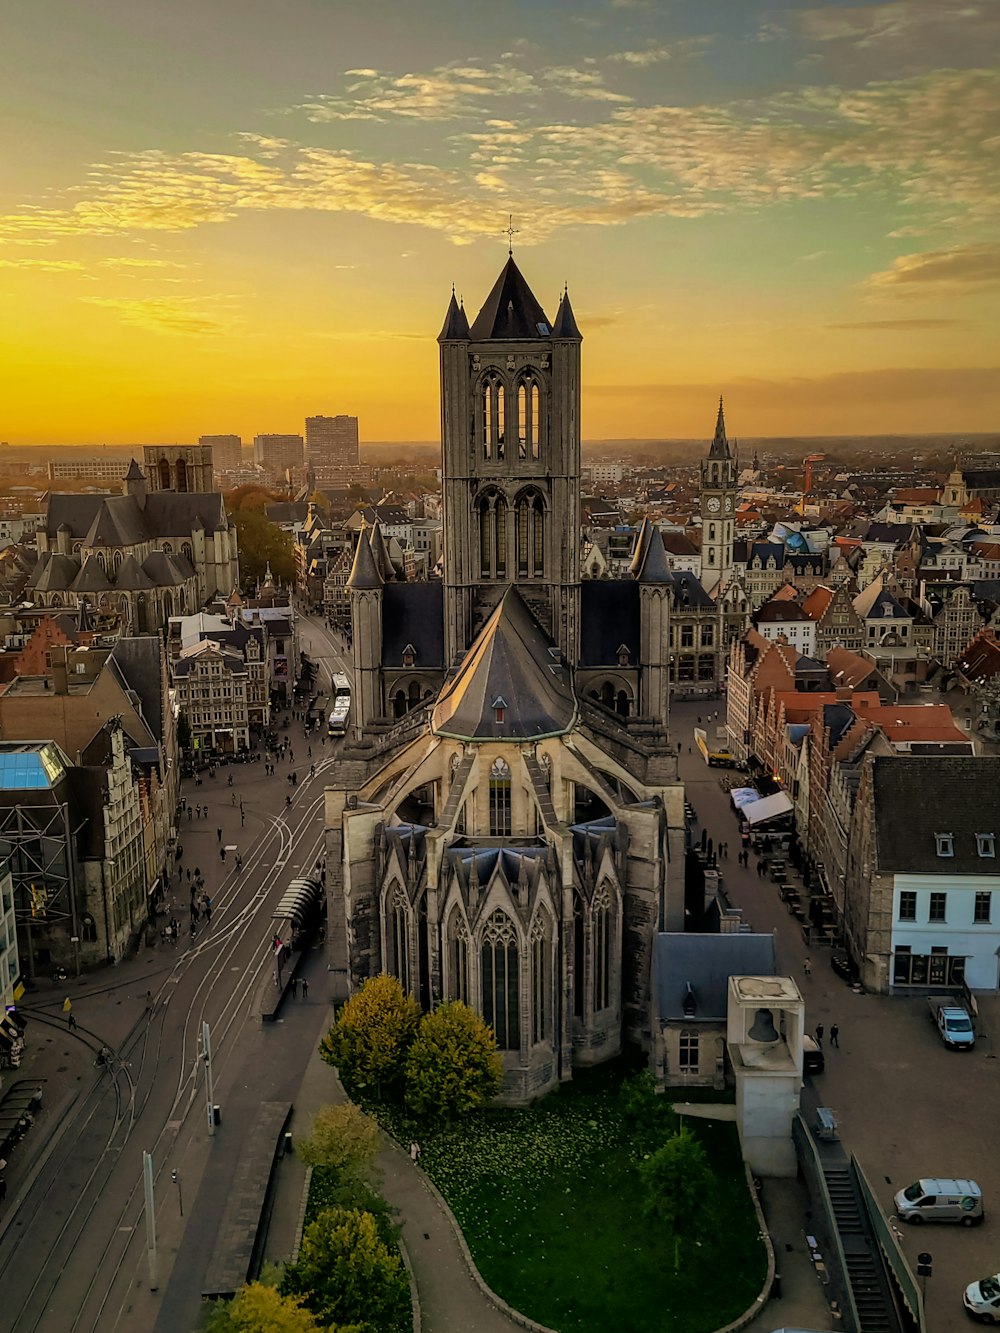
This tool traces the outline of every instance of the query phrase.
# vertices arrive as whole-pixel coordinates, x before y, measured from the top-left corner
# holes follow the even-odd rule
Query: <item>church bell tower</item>
[[[737,500],[737,465],[726,436],[722,398],[720,397],[715,435],[707,456],[700,464],[700,509],[702,529],[701,582],[706,591],[711,592],[728,581],[732,571],[736,504]]]
[[[446,661],[450,666],[466,650],[510,584],[516,584],[523,600],[572,665],[578,660],[580,581],[580,363],[582,338],[565,290],[552,323],[510,256],[472,326],[453,292],[439,339],[443,461],[443,503]]]

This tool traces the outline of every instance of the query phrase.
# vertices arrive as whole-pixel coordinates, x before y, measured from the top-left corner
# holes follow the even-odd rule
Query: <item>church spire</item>
[[[570,301],[567,285],[561,297],[553,329],[553,338],[568,338],[582,341],[582,336],[578,327]]]
[[[728,459],[732,457],[726,434],[724,416],[723,399],[720,394],[718,413],[715,434],[709,453],[709,458],[717,458]]]
[[[454,285],[453,285],[449,304],[447,310],[445,320],[438,341],[468,340],[469,336],[469,323],[462,304],[457,301]]]

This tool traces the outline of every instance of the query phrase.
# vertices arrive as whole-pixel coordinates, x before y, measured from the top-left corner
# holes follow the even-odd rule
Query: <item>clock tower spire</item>
[[[715,434],[706,457],[700,464],[700,509],[702,528],[702,551],[701,580],[706,591],[712,592],[727,582],[732,571],[736,500],[737,496],[737,466],[726,435],[723,400],[720,396]]]

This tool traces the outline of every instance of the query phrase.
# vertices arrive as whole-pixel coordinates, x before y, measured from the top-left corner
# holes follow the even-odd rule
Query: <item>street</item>
[[[178,942],[162,941],[115,968],[68,984],[80,1030],[69,1034],[60,1012],[62,993],[38,992],[26,1007],[33,1019],[33,1042],[68,1046],[79,1067],[79,1094],[65,1117],[32,1130],[35,1167],[23,1181],[13,1167],[0,1240],[7,1328],[16,1333],[192,1328],[198,1319],[202,1275],[226,1199],[226,1183],[238,1171],[240,1141],[260,1101],[293,1099],[326,1012],[322,951],[314,950],[303,964],[313,975],[313,999],[298,1002],[288,1019],[261,1029],[253,1000],[261,979],[272,972],[271,913],[292,877],[309,871],[323,855],[323,787],[334,749],[318,732],[306,740],[297,721],[286,730],[296,762],[278,760],[275,778],[265,779],[263,762],[219,767],[214,776],[184,783],[183,798],[208,809],[207,818],[183,818],[178,832],[183,855],[173,875],[168,912],[182,923]],[[153,1156],[157,1230],[156,1293],[150,1293],[142,1179],[142,1151]],[[335,642],[321,624],[302,619],[300,643],[326,674],[344,668]],[[221,1124],[210,1138],[198,1039],[205,1020],[211,1026],[215,1101],[221,1108]],[[200,868],[212,901],[212,919],[188,934],[188,872]],[[90,1053],[104,1045],[112,1052],[107,1069],[95,1069]],[[239,848],[243,868],[219,856],[220,844]],[[285,809],[285,780],[293,768],[299,780]],[[181,1191],[171,1182],[172,1169],[180,1173],[185,1217],[180,1217]],[[58,1087],[64,1064],[53,1070],[52,1086]]]
[[[934,1333],[957,1333],[968,1325],[961,1294],[969,1282],[1000,1270],[1000,1220],[992,1214],[1000,1208],[1000,1162],[993,1150],[1000,1093],[1000,1062],[996,1057],[1000,1031],[1000,999],[995,995],[978,997],[984,1033],[973,1052],[952,1052],[943,1046],[929,1021],[924,997],[857,995],[829,968],[829,949],[805,947],[798,924],[781,903],[776,886],[757,877],[753,856],[746,871],[738,865],[739,831],[727,794],[720,787],[721,770],[709,769],[694,746],[692,727],[717,709],[723,721],[725,700],[675,704],[671,714],[672,734],[681,746],[681,775],[698,818],[715,842],[729,840],[731,857],[720,864],[730,902],[744,910],[744,918],[756,932],[776,931],[779,971],[793,977],[804,994],[809,1032],[819,1023],[840,1026],[839,1050],[825,1041],[826,1071],[810,1078],[820,1103],[835,1110],[846,1151],[855,1155],[889,1215],[894,1192],[923,1176],[972,1177],[983,1187],[986,1223],[970,1230],[956,1225],[908,1226],[900,1223],[907,1260],[915,1271],[917,1252],[927,1250],[934,1256],[933,1274],[926,1284],[927,1328]],[[773,1313],[761,1325],[770,1328],[782,1323]],[[808,952],[812,964],[809,976],[802,966]]]

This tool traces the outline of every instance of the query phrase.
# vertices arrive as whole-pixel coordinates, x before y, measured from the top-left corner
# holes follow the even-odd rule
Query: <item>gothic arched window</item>
[[[386,899],[385,931],[386,945],[386,971],[399,979],[404,993],[410,993],[412,988],[409,960],[408,935],[408,917],[404,897],[398,885],[393,885]]]
[[[608,1008],[611,1003],[612,949],[613,936],[610,895],[605,884],[598,890],[593,902],[591,912],[591,924],[593,971],[593,1008],[595,1013]]]
[[[509,766],[502,758],[498,758],[491,767],[489,783],[490,831],[492,836],[509,836],[511,832],[511,775]]]
[[[503,495],[491,493],[482,498],[478,503],[480,560],[480,578],[505,578],[507,570],[507,505]]]
[[[534,492],[527,492],[517,500],[516,521],[517,568],[519,577],[530,578],[544,578],[545,548],[545,507],[541,496]]]
[[[468,1005],[470,1001],[469,974],[469,940],[467,928],[457,907],[450,916],[447,933],[447,949],[448,967],[447,994],[449,999],[460,1001]]]
[[[481,954],[483,1015],[484,1021],[493,1028],[498,1047],[502,1049],[516,1049],[520,1044],[519,1019],[519,959],[516,933],[513,921],[500,909],[491,914],[482,936]]]
[[[188,489],[187,466],[185,461],[182,459],[176,463],[176,472],[177,484],[176,488],[178,492],[186,492]]]
[[[184,542],[180,549],[180,554],[190,562],[193,563],[193,550],[191,544],[188,542]]]
[[[532,925],[530,938],[531,950],[531,1021],[532,1043],[536,1044],[550,1037],[551,1007],[551,939],[552,933],[550,919],[546,913],[540,911]]]
[[[497,372],[491,372],[482,380],[481,405],[483,432],[483,457],[488,458],[504,459],[505,450],[506,389],[502,378]]]
[[[160,461],[158,466],[160,483],[160,490],[170,490],[170,471],[169,462],[165,458]]]
[[[586,921],[583,902],[581,896],[574,892],[573,899],[574,957],[573,984],[573,1012],[576,1017],[583,1018],[585,1010],[585,973]]]

